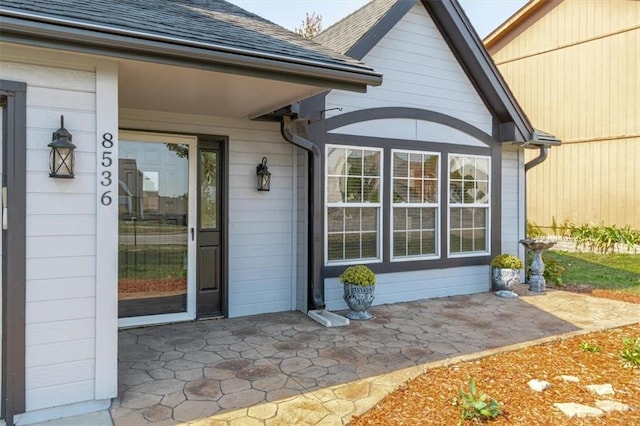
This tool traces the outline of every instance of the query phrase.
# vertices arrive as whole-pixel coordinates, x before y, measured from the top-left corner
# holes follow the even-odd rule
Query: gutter
[[[308,269],[308,284],[309,288],[308,303],[309,308],[313,310],[325,310],[324,285],[321,274],[321,255],[322,251],[320,206],[321,202],[321,151],[315,143],[298,135],[291,130],[292,120],[291,116],[283,115],[281,123],[281,133],[284,139],[308,152],[309,160],[308,231],[308,258],[310,263]]]
[[[548,133],[538,130],[534,130],[532,133],[532,139],[529,143],[534,146],[538,147],[540,151],[538,156],[534,158],[525,164],[525,172],[531,169],[545,161],[548,156],[548,151],[551,146],[559,146],[562,142],[554,136]]]

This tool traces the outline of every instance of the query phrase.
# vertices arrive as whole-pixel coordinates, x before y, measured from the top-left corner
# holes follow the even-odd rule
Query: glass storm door
[[[195,155],[189,154],[196,149],[196,138],[192,137],[132,132],[122,132],[120,136],[119,155],[119,244],[118,248],[119,268],[118,281],[119,317],[128,319],[120,325],[131,325],[191,319],[195,318],[195,298],[193,282],[194,273],[193,224],[195,201],[192,191],[195,186],[195,168],[189,163],[194,161]]]
[[[4,316],[2,311],[3,303],[3,279],[2,275],[3,265],[0,263],[0,419],[4,419],[3,410],[3,386],[4,381],[2,380],[3,368],[3,359],[4,353],[2,333],[4,326]],[[5,136],[5,121],[4,117],[5,111],[4,99],[0,98],[0,178],[0,185],[2,188],[5,184],[4,179],[2,154],[4,150]],[[2,240],[4,236],[4,225],[5,215],[3,199],[0,193],[0,222],[2,222],[2,228],[0,228],[0,258],[4,263],[4,258],[2,255]]]

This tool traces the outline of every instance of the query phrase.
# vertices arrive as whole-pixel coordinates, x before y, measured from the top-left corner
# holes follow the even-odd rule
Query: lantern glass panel
[[[258,176],[259,182],[259,189],[263,191],[269,191],[270,189],[270,176],[265,174]]]
[[[73,150],[70,148],[52,148],[50,155],[50,170],[52,175],[63,177],[69,177],[73,176]]]

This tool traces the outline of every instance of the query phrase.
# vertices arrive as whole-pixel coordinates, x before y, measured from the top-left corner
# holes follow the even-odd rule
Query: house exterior
[[[527,208],[529,220],[548,229],[555,222],[560,225],[567,220],[576,224],[589,223],[625,226],[640,230],[640,194],[632,182],[640,181],[637,161],[640,153],[640,2],[619,0],[605,1],[544,1],[532,0],[486,38],[484,42],[500,71],[532,121],[557,135],[564,142],[541,166],[527,173]]]
[[[117,328],[217,317],[234,317],[269,312],[339,309],[344,307],[336,277],[346,264],[368,263],[379,275],[377,304],[489,290],[489,259],[504,251],[523,255],[517,241],[524,236],[524,147],[543,150],[557,140],[534,130],[502,80],[456,1],[376,0],[318,38],[325,46],[303,39],[255,15],[221,0],[161,0],[144,9],[137,0],[77,2],[62,0],[5,0],[0,7],[2,29],[0,83],[2,118],[3,227],[2,236],[2,418],[9,424],[24,424],[104,409],[117,394]],[[74,178],[50,178],[63,165],[60,159],[50,167],[50,143],[69,133],[74,146]],[[363,20],[355,32],[346,31],[344,48],[333,44],[335,33],[355,18]],[[270,172],[270,190],[257,190],[262,165]]]

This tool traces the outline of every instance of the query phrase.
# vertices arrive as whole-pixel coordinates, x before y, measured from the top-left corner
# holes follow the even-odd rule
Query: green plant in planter
[[[348,284],[360,286],[372,286],[376,284],[376,278],[374,272],[365,265],[354,265],[346,268],[343,272],[339,277],[340,282],[344,284]]]
[[[493,258],[490,265],[494,268],[503,269],[521,269],[523,266],[521,259],[513,255],[509,254],[502,254]]]

